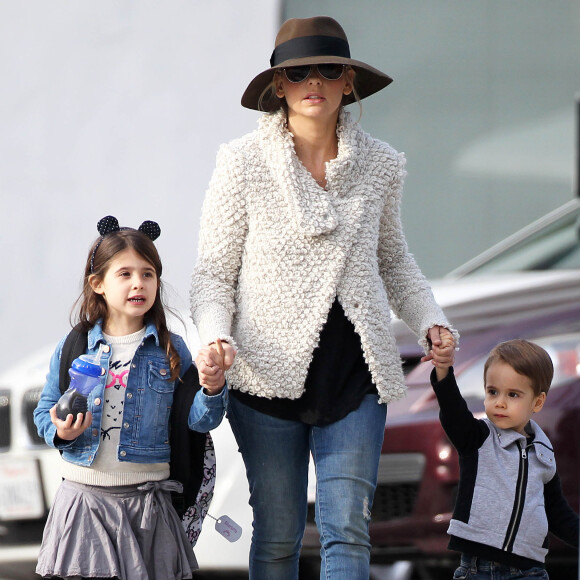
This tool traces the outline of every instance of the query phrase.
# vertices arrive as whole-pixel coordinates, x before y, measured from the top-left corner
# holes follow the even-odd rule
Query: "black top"
[[[335,299],[326,322],[321,331],[319,344],[314,352],[305,383],[305,391],[301,397],[295,400],[280,398],[269,399],[241,392],[234,389],[230,393],[241,402],[254,409],[269,415],[283,419],[300,421],[310,425],[323,426],[342,419],[349,413],[358,408],[364,396],[370,394],[378,395],[363,354],[360,338],[353,325],[348,319],[339,301]]]

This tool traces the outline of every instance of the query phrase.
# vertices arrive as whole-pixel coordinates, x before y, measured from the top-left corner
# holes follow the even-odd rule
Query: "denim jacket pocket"
[[[148,361],[147,383],[149,392],[144,398],[143,425],[147,429],[140,432],[147,444],[156,447],[164,447],[169,445],[169,420],[175,385],[175,381],[171,380],[169,365],[163,360],[153,360]]]
[[[170,380],[170,370],[168,366],[165,362],[157,361],[149,361],[149,370],[148,379],[149,387],[158,393],[162,394],[167,393],[173,393],[174,387],[174,382]]]

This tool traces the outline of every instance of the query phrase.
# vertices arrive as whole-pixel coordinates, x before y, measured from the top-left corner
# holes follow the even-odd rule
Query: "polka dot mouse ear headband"
[[[105,216],[98,222],[97,227],[101,237],[95,246],[91,256],[90,267],[91,274],[93,273],[94,259],[97,251],[101,243],[106,235],[118,231],[132,229],[127,227],[120,227],[117,219],[113,216]],[[153,241],[155,241],[160,235],[161,231],[157,222],[147,220],[142,223],[137,230],[143,233]]]

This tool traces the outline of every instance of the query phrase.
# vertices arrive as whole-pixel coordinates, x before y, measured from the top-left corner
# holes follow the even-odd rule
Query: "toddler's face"
[[[512,429],[525,435],[525,427],[533,414],[541,409],[547,396],[543,392],[538,396],[534,395],[530,379],[518,373],[508,364],[501,362],[496,362],[488,368],[485,379],[485,397],[484,401],[487,417],[498,427],[502,429]]]

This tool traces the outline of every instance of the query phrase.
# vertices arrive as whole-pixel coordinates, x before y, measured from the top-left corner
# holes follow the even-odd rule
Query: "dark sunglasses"
[[[328,64],[308,65],[289,67],[284,69],[284,73],[289,82],[294,83],[300,83],[307,79],[311,73],[313,66],[317,69],[319,75],[326,80],[336,80],[340,79],[344,71],[345,66],[341,64],[336,64],[326,63]]]

